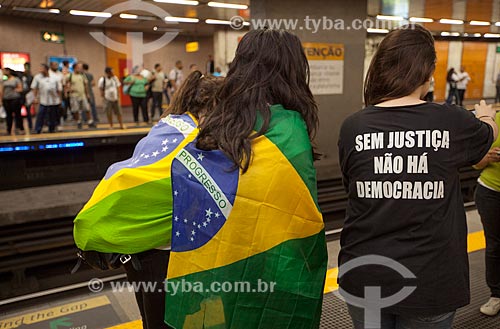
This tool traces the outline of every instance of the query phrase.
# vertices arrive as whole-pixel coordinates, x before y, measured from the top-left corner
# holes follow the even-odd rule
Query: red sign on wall
[[[30,56],[28,53],[10,52],[1,52],[0,55],[0,64],[2,68],[9,68],[16,71],[24,72],[24,64],[28,62],[30,62]]]

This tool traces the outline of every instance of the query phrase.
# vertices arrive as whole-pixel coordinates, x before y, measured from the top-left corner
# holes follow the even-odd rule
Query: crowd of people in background
[[[45,125],[50,133],[63,130],[64,122],[72,119],[80,130],[86,125],[90,128],[96,128],[100,121],[94,89],[96,85],[102,101],[102,112],[106,117],[110,128],[113,128],[113,114],[117,117],[121,130],[125,128],[120,98],[122,86],[123,92],[131,98],[134,125],[139,126],[139,112],[144,123],[150,125],[159,118],[162,112],[170,103],[174,93],[184,81],[184,65],[179,59],[170,71],[165,71],[160,63],[156,63],[151,71],[142,66],[134,66],[130,74],[121,79],[115,75],[111,67],[106,67],[103,75],[96,80],[87,63],[77,63],[70,67],[69,61],[63,61],[61,69],[57,62],[40,65],[38,74],[32,75],[30,62],[25,64],[24,72],[16,72],[9,68],[3,69],[4,81],[0,79],[0,103],[3,107],[3,118],[6,122],[7,134],[42,133]],[[448,92],[445,103],[463,106],[468,83],[472,80],[463,65],[458,72],[453,68],[448,69],[446,78]],[[224,75],[220,67],[215,66],[213,57],[209,55],[205,69],[205,74],[216,77],[223,77]],[[435,81],[432,77],[428,93],[423,98],[429,102],[434,102]],[[496,89],[495,103],[500,103],[500,73],[495,81]],[[196,64],[190,64],[189,73],[200,70]],[[32,123],[36,113],[36,124]]]
[[[131,73],[120,80],[111,67],[106,67],[101,77],[95,78],[88,63],[79,62],[71,65],[68,61],[62,61],[62,67],[56,62],[40,65],[37,73],[33,76],[30,63],[25,63],[24,72],[18,72],[6,67],[0,71],[0,76],[6,76],[0,82],[0,119],[6,119],[6,135],[41,134],[46,126],[50,134],[64,129],[65,123],[74,123],[79,130],[86,127],[94,129],[100,121],[96,96],[102,97],[102,112],[106,117],[110,128],[114,128],[112,115],[116,116],[120,129],[126,129],[120,98],[122,92],[130,97],[134,123],[139,126],[139,111],[142,121],[148,125],[152,125],[154,120],[158,120],[166,107],[170,104],[173,95],[184,81],[183,63],[179,59],[170,71],[165,72],[160,63],[155,64],[152,70],[139,66],[132,67]],[[213,57],[209,55],[205,74],[209,76],[223,77],[222,70],[214,65]],[[190,64],[189,73],[200,70],[196,64]],[[99,90],[98,94],[93,93],[95,89]],[[36,116],[35,124],[32,119]]]

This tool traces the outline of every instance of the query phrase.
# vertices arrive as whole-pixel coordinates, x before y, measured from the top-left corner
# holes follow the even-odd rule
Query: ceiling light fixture
[[[486,21],[479,21],[473,20],[469,22],[470,25],[479,26],[487,26],[491,25],[491,23]]]
[[[122,13],[119,16],[120,18],[125,19],[138,19],[139,16],[134,14]]]
[[[383,34],[389,33],[389,30],[387,29],[372,28],[368,28],[367,31],[368,33],[372,33]]]
[[[178,17],[171,16],[167,16],[164,20],[167,22],[171,22],[190,23],[198,23],[200,19],[196,18]]]
[[[199,3],[199,1],[187,0],[154,0],[154,2],[163,3],[175,4],[184,5],[197,6]]]
[[[231,25],[234,23],[231,21],[224,20],[210,19],[206,19],[205,22],[207,24],[225,25]],[[251,24],[248,22],[243,22],[243,26],[248,26]]]
[[[430,18],[418,17],[412,17],[408,20],[411,22],[418,23],[429,23],[434,22],[434,19]]]
[[[439,20],[439,23],[444,24],[450,24],[457,25],[464,24],[464,22],[463,20],[453,19],[444,19],[444,18]]]
[[[441,36],[447,37],[452,36],[452,37],[456,37],[460,36],[460,33],[458,32],[441,32]]]
[[[85,11],[81,10],[71,10],[68,12],[72,15],[76,16],[80,16],[97,17],[108,18],[112,17],[112,13],[102,12]]]
[[[208,6],[211,7],[221,8],[236,9],[240,9],[244,10],[248,9],[248,7],[247,5],[239,4],[223,3],[219,2],[215,2],[211,1],[212,2],[208,2]]]
[[[375,17],[379,20],[397,21],[402,21],[404,18],[401,16],[394,16],[382,15],[378,15]]]

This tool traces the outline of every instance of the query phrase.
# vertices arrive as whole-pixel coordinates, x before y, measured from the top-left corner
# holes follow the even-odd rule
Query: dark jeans
[[[164,323],[165,305],[165,295],[164,282],[165,282],[170,251],[166,251],[153,249],[136,255],[141,265],[141,270],[137,271],[133,266],[130,261],[124,265],[127,275],[128,281],[134,285],[141,288],[135,292],[136,298],[142,318],[143,329],[161,329],[170,327]],[[143,281],[145,286],[156,284],[156,291],[152,292],[145,292],[143,286],[139,283]]]
[[[164,89],[163,94],[165,95],[166,103],[166,104],[170,104],[170,98],[169,94],[168,89]]]
[[[458,104],[459,106],[463,106],[463,103],[465,92],[467,90],[463,89],[457,89],[458,95]]]
[[[142,115],[144,122],[148,122],[149,120],[147,108],[147,98],[145,97],[135,97],[131,96],[133,111],[134,122],[137,123],[139,122],[139,107],[141,108],[142,114]]]
[[[491,291],[491,296],[493,297],[500,298],[500,193],[478,185],[476,190],[475,199],[476,204],[484,229],[486,241],[485,261],[486,267],[486,282]]]
[[[89,101],[89,103],[91,110],[92,117],[94,122],[99,122],[99,119],[96,107],[95,98],[92,96]]]
[[[500,103],[500,86],[496,86],[496,94],[495,101],[496,103]]]
[[[448,313],[439,315],[422,317],[418,316],[402,316],[393,314],[389,314],[382,312],[381,319],[381,323],[368,323],[367,328],[396,329],[450,329],[452,328],[455,312]],[[348,305],[349,312],[353,321],[354,329],[365,329],[364,313],[364,309]]]
[[[159,116],[161,116],[163,111],[162,109],[163,97],[163,93],[161,92],[152,92],[153,101],[151,109],[151,120],[155,116],[156,110],[157,107],[158,109]]]
[[[446,102],[446,103],[451,104],[452,104],[453,100],[454,97],[455,99],[455,104],[458,104],[459,100],[459,96],[456,88],[452,88],[450,87],[448,96]]]
[[[50,133],[55,132],[55,129],[58,123],[59,117],[59,105],[49,106],[45,106],[40,104],[35,126],[35,132],[40,134],[42,130],[47,116],[47,121]]]
[[[21,115],[21,111],[22,101],[20,97],[15,99],[3,99],[3,104],[6,112],[7,132],[10,135],[12,131],[13,122],[15,119],[16,128],[24,131],[23,125],[23,121]]]

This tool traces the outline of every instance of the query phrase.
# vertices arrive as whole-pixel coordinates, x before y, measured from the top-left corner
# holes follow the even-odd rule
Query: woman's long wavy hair
[[[411,24],[392,31],[384,38],[370,64],[364,86],[364,93],[365,105],[375,105],[381,102],[410,95],[420,86],[430,79],[435,70],[436,54],[433,35],[425,28],[416,24]]]
[[[223,85],[217,96],[218,103],[214,109],[200,126],[201,130],[197,144],[199,148],[207,150],[214,149],[222,149],[244,172],[248,169],[251,159],[251,141],[267,131],[271,117],[270,106],[274,104],[281,104],[286,109],[299,112],[306,123],[309,135],[312,142],[318,125],[318,108],[309,87],[309,65],[300,41],[298,37],[286,31],[265,29],[251,31],[244,36],[238,46],[235,56]],[[262,127],[258,132],[253,133],[259,112],[263,119]]]
[[[195,71],[190,73],[179,89],[174,95],[173,99],[168,108],[161,116],[163,118],[170,114],[183,114],[189,111],[192,114],[198,119],[206,113],[211,112],[215,105],[216,94],[222,85],[223,79],[221,78],[205,76],[199,71]]]

